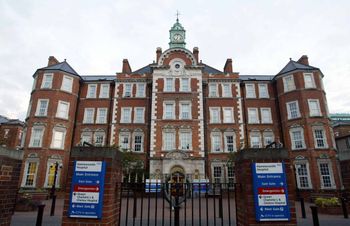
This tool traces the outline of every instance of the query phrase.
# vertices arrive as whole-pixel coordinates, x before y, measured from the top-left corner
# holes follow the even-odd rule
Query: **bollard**
[[[305,206],[304,199],[305,198],[300,198],[300,202],[301,208],[302,218],[306,218]]]
[[[44,211],[45,204],[41,204],[39,205],[38,206],[38,211],[36,223],[36,226],[42,226],[43,213]]]
[[[53,195],[52,198],[52,202],[51,207],[50,216],[54,216],[55,210],[56,199],[56,195]]]
[[[319,226],[319,222],[318,215],[317,206],[310,206],[312,212],[313,224],[315,226]]]
[[[346,203],[346,199],[345,198],[341,198],[342,209],[343,211],[344,218],[348,218],[348,213]]]

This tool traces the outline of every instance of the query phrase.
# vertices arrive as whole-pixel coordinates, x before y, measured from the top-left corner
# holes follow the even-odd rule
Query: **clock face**
[[[182,35],[180,34],[175,34],[173,37],[174,41],[182,41],[183,39]]]

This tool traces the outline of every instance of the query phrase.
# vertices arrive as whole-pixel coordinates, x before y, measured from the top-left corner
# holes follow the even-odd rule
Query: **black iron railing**
[[[122,183],[120,196],[121,200],[120,211],[120,226],[148,226],[152,225],[157,226],[195,226],[212,226],[236,225],[236,202],[235,204],[236,195],[235,191],[238,187],[236,183],[144,183]]]

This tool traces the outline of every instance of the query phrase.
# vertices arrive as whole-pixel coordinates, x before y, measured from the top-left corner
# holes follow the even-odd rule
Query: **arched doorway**
[[[185,181],[185,172],[183,167],[178,165],[173,167],[172,167],[170,171],[170,179],[172,183],[184,183]]]

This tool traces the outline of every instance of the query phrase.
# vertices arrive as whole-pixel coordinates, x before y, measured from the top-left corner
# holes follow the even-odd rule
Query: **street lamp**
[[[50,168],[54,167],[54,177],[53,184],[51,189],[50,196],[52,199],[51,209],[50,216],[54,216],[55,209],[56,197],[55,193],[56,189],[56,182],[58,170],[59,166],[61,169],[61,167],[57,161],[55,164],[50,166]]]

